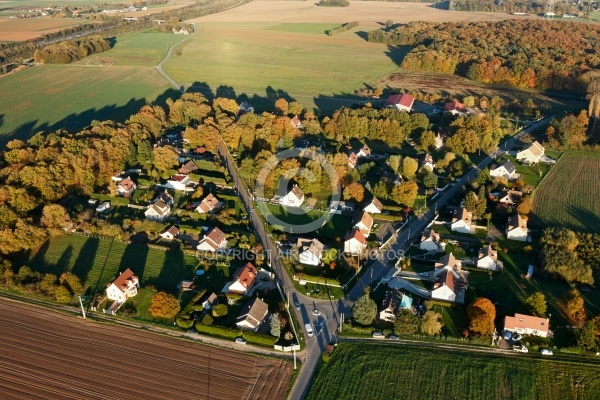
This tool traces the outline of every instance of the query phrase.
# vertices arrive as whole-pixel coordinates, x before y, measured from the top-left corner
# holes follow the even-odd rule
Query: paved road
[[[181,86],[162,69],[162,65],[170,58],[172,54],[172,50],[178,45],[184,42],[194,35],[196,34],[196,24],[191,24],[193,27],[193,32],[185,38],[185,39],[170,46],[166,55],[164,59],[159,62],[156,66],[156,68],[161,75],[177,90],[182,93],[186,92],[182,84]]]
[[[262,220],[253,207],[250,192],[237,173],[234,160],[223,142],[219,143],[219,152],[234,182],[235,187],[244,205],[249,212],[249,217],[259,241],[270,256],[270,264],[285,295],[300,303],[300,310],[295,310],[301,326],[310,322],[316,334],[311,339],[305,334],[307,346],[303,356],[303,365],[290,394],[290,399],[297,400],[304,398],[319,359],[326,345],[331,342],[340,326],[342,315],[349,316],[354,302],[364,293],[364,289],[373,282],[377,282],[389,273],[392,267],[386,257],[388,253],[382,253],[378,259],[371,264],[347,296],[339,300],[322,300],[312,299],[297,292],[290,278],[277,256],[277,250],[272,239],[267,233]],[[413,218],[396,236],[391,248],[394,252],[405,251],[411,239],[420,234],[435,216],[436,212],[446,204],[467,182],[475,177],[477,173],[513,147],[521,136],[547,123],[551,116],[533,124],[505,142],[492,153],[469,171],[435,202],[427,212],[419,218]],[[312,310],[317,308],[321,311],[321,315],[313,315]]]

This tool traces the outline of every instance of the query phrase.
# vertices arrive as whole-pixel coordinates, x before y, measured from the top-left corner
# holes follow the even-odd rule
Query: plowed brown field
[[[0,399],[187,399],[284,399],[292,372],[290,363],[282,360],[252,356],[247,354],[183,341],[133,329],[101,324],[88,320],[78,319],[20,303],[0,298]]]

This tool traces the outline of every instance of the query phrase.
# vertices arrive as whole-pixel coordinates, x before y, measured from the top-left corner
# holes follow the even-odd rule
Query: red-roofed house
[[[171,177],[167,182],[166,187],[176,190],[185,191],[187,186],[191,183],[190,179],[188,175],[180,174],[176,174]]]
[[[201,251],[209,251],[214,252],[219,250],[223,250],[227,248],[227,244],[228,242],[225,234],[219,229],[215,227],[209,234],[204,236],[197,246],[197,249]]]
[[[161,237],[167,240],[172,240],[178,235],[180,230],[179,229],[176,225],[172,225],[166,229],[162,232],[160,234]]]
[[[299,129],[303,129],[304,126],[303,125],[301,121],[297,115],[294,115],[294,117],[290,119],[290,122],[293,128]]]
[[[205,213],[210,213],[215,211],[222,207],[223,203],[211,193],[209,193],[202,201],[198,206],[195,211],[196,211],[202,214]]]
[[[233,293],[243,295],[248,295],[252,289],[253,286],[256,282],[257,273],[257,269],[252,263],[247,263],[246,265],[237,269],[234,274],[232,282],[230,282],[223,288],[222,292],[227,293]]]
[[[452,101],[454,102],[449,102],[445,104],[445,106],[444,111],[450,113],[454,115],[467,113],[467,108],[461,103],[457,101]]]
[[[384,105],[384,107],[389,107],[396,108],[397,110],[409,112],[411,111],[415,99],[413,96],[406,94],[397,94],[389,96]]]
[[[135,183],[129,178],[131,177],[127,177],[127,178],[120,181],[117,187],[118,194],[125,197],[129,197],[133,194],[137,187]]]
[[[125,302],[128,298],[133,297],[137,294],[137,290],[139,286],[139,280],[129,268],[121,273],[112,283],[107,286],[106,293],[108,299],[113,300],[120,303]]]
[[[520,314],[515,314],[514,317],[506,316],[504,322],[504,330],[507,331],[527,335],[533,335],[547,338],[549,330],[549,319],[540,318],[528,315]]]
[[[350,254],[361,254],[366,250],[367,244],[365,236],[357,230],[353,230],[348,233],[344,239],[344,252]]]

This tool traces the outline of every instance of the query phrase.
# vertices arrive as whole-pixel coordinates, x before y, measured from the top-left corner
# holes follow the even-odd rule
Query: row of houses
[[[521,241],[528,241],[529,231],[527,225],[527,218],[518,214],[517,214],[508,218],[505,228],[505,232],[507,239]],[[451,224],[451,231],[456,232],[469,234],[474,233],[476,226],[473,219],[473,213],[468,211],[464,206],[457,209],[454,213]],[[517,195],[516,193],[510,193],[503,197],[503,201],[509,202],[514,205],[514,200]]]

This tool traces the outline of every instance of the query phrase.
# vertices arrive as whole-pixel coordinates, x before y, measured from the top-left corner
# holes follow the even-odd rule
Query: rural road
[[[300,310],[295,310],[302,329],[305,323],[311,323],[316,335],[311,339],[305,334],[307,343],[302,369],[298,375],[289,397],[292,400],[299,400],[304,398],[321,355],[327,344],[331,343],[341,323],[342,315],[347,316],[351,314],[352,305],[363,294],[366,287],[387,275],[391,269],[384,253],[370,265],[346,297],[339,300],[321,300],[313,299],[297,292],[289,276],[277,256],[278,252],[260,217],[254,209],[250,193],[244,182],[239,178],[233,158],[222,141],[219,145],[219,152],[234,182],[234,186],[249,214],[250,221],[261,244],[270,258],[270,264],[276,275],[276,279],[286,296],[291,296],[291,300],[300,302]],[[395,252],[404,251],[412,238],[419,236],[435,215],[467,182],[475,177],[480,170],[486,167],[513,147],[520,137],[546,124],[553,116],[549,116],[531,125],[503,143],[493,152],[476,166],[474,166],[432,205],[430,209],[419,218],[412,218],[396,236],[395,240],[390,247]],[[312,310],[316,308],[321,311],[321,315],[317,316],[312,315]]]
[[[181,86],[162,69],[163,64],[171,57],[173,49],[178,45],[186,41],[196,34],[196,24],[191,24],[193,27],[193,32],[181,41],[174,44],[170,46],[165,56],[156,66],[156,68],[161,75],[177,90],[182,93],[186,92],[182,84]]]

